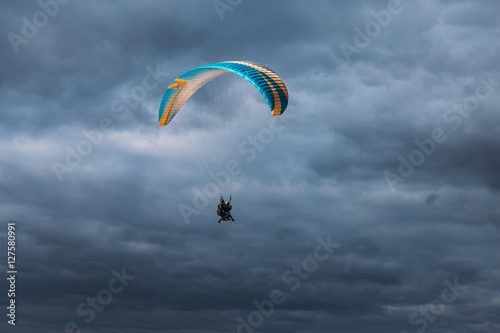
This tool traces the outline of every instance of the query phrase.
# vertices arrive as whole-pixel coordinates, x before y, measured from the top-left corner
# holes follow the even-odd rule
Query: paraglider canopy
[[[159,125],[167,125],[173,118],[188,99],[199,89],[208,82],[217,77],[228,72],[238,75],[252,83],[260,92],[266,101],[273,114],[277,116],[282,114],[286,109],[288,102],[288,92],[285,85],[276,73],[264,66],[255,63],[242,61],[228,61],[197,67],[185,73],[175,80],[168,88],[164,95],[160,106],[159,119]]]
[[[232,195],[242,177],[246,172],[250,163],[255,159],[258,152],[262,150],[261,146],[255,147],[256,133],[262,134],[259,138],[267,144],[272,140],[272,129],[277,116],[282,115],[288,104],[288,91],[282,79],[272,70],[262,65],[246,61],[226,61],[193,68],[174,80],[168,87],[162,99],[159,110],[159,125],[166,126],[177,138],[182,146],[194,161],[212,185],[215,193],[223,194],[223,190],[228,189]]]

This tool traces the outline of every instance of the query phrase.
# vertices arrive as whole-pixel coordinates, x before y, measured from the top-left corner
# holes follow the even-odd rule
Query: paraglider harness
[[[222,221],[228,221],[230,220],[234,221],[234,219],[231,215],[230,210],[231,212],[232,207],[230,202],[232,198],[230,196],[230,200],[228,202],[224,202],[224,200],[222,196],[221,197],[220,202],[217,209],[217,215],[220,216],[218,223]]]

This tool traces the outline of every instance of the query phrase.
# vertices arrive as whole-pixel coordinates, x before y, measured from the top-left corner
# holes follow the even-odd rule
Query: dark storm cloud
[[[0,125],[0,214],[4,221],[17,220],[19,273],[18,320],[15,329],[2,320],[0,327],[5,332],[64,332],[66,323],[73,320],[84,332],[220,332],[252,330],[256,332],[385,332],[389,331],[492,332],[498,328],[498,265],[494,255],[499,240],[498,115],[498,13],[499,2],[400,1],[401,10],[363,46],[356,42],[356,34],[390,7],[390,1],[162,1],[109,3],[73,0],[58,6],[58,12],[15,50],[7,34],[23,35],[23,25],[43,10],[38,3],[2,2],[1,14],[0,96],[3,100]],[[194,66],[231,59],[256,61],[274,69],[286,83],[290,94],[285,128],[260,152],[243,179],[233,200],[235,223],[218,225],[214,210],[218,197],[208,198],[186,224],[180,205],[195,207],[196,193],[202,193],[207,180],[173,137],[157,125],[157,111],[163,92],[173,79]],[[133,278],[94,318],[76,312],[79,305],[89,311],[88,298],[96,298],[122,268]],[[267,318],[255,304],[269,304],[272,290],[282,290],[285,298]],[[322,261],[313,259],[319,238],[339,245]],[[425,160],[406,175],[399,173],[400,156],[410,163],[418,154]],[[448,138],[429,147],[434,129],[441,127]],[[454,105],[465,106],[475,95],[478,101],[473,111],[465,113]],[[343,42],[359,49],[348,60],[341,48]],[[391,185],[385,177],[387,170],[400,179]],[[215,7],[219,2],[230,7],[220,15]],[[57,174],[54,161],[68,168]],[[89,154],[73,155],[85,148]],[[428,143],[421,148],[415,141]]]

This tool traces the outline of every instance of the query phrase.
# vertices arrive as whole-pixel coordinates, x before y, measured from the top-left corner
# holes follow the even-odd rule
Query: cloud
[[[0,94],[3,102],[0,117],[0,215],[5,223],[17,220],[18,302],[16,332],[64,332],[66,323],[73,321],[85,332],[232,332],[252,316],[264,318],[254,332],[320,332],[409,331],[421,329],[423,324],[409,324],[410,316],[440,298],[447,279],[468,288],[427,326],[427,331],[458,332],[491,332],[498,326],[498,270],[493,254],[499,241],[498,120],[498,37],[497,2],[468,3],[401,1],[403,9],[347,63],[339,45],[354,42],[356,31],[375,19],[372,12],[386,11],[389,1],[294,1],[222,1],[231,7],[221,21],[212,1],[124,2],[117,6],[96,1],[68,2],[15,51],[7,34],[23,35],[23,24],[44,9],[37,3],[3,2],[0,6],[2,40]],[[257,155],[239,184],[232,202],[235,222],[218,225],[215,213],[218,195],[195,207],[195,195],[204,191],[207,180],[173,134],[157,125],[157,111],[164,91],[174,79],[192,67],[232,59],[260,62],[276,71],[287,84],[291,100],[283,118],[288,124]],[[89,316],[76,313],[78,306],[99,294],[122,267],[135,278],[88,322]],[[291,291],[292,281],[282,277],[314,256],[318,237],[329,238],[340,246],[305,279],[294,273],[301,286]],[[470,102],[487,78],[493,79],[493,89],[466,118],[455,105]],[[265,318],[253,302],[262,304],[276,288],[286,293],[286,301],[276,305],[273,314]],[[409,176],[400,176],[400,156],[410,163],[423,156]],[[429,148],[434,129],[441,128],[447,139]],[[186,225],[179,205],[197,209]],[[400,179],[390,186],[385,176],[387,170]],[[145,89],[144,81],[155,78],[153,89]],[[2,332],[14,331],[5,321],[0,324]],[[54,164],[64,169],[59,178]]]

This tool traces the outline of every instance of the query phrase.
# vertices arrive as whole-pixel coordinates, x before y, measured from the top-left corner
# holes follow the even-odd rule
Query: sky
[[[9,0],[0,3],[0,99],[0,242],[2,247],[0,295],[2,332],[166,333],[267,332],[277,333],[368,332],[498,332],[500,328],[500,270],[497,253],[500,240],[500,69],[500,1],[361,1],[229,0],[185,1]],[[206,178],[175,137],[158,123],[158,110],[164,92],[173,80],[191,68],[225,60],[249,60],[271,68],[285,81],[289,94],[289,106],[279,120],[279,128],[257,153],[232,198],[234,222],[217,223],[218,194],[212,194]],[[15,223],[16,258],[15,297],[8,296],[7,235],[9,222]],[[6,306],[15,299],[15,327]]]

